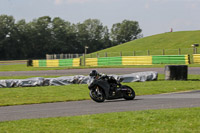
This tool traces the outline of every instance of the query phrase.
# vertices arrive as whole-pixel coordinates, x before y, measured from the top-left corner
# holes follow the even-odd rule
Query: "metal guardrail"
[[[108,52],[96,52],[88,54],[86,54],[86,58],[93,58],[106,57],[110,57],[127,56],[139,56],[162,55],[185,55],[200,54],[200,48],[194,47],[196,48],[185,48],[169,49],[151,50],[140,50],[126,51]],[[85,54],[47,54],[46,57],[46,59],[62,59],[77,58],[81,57]]]
[[[84,55],[85,54],[46,54],[46,59],[67,59],[78,58]]]

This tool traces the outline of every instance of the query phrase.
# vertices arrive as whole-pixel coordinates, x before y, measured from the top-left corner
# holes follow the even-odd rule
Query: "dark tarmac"
[[[127,101],[122,99],[110,101],[106,101],[103,103],[97,103],[91,100],[78,101],[70,102],[66,102],[50,103],[40,104],[24,105],[14,106],[0,107],[0,121],[8,121],[24,119],[40,118],[55,117],[73,116],[84,115],[96,114],[103,113],[119,112],[130,111],[146,110],[157,109],[178,108],[193,107],[200,107],[200,91],[193,91],[189,92],[175,93],[167,94],[136,96],[135,100],[133,100]]]

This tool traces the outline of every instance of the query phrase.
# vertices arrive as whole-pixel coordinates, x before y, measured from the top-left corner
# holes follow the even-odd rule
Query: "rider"
[[[93,78],[97,79],[101,76],[100,75],[96,70],[92,70],[89,75],[91,77],[95,77]]]
[[[98,73],[96,70],[92,70],[89,75],[90,77],[94,77],[96,79],[102,78],[108,80],[109,80],[109,76],[106,76],[108,75]]]
[[[114,85],[118,84],[117,83],[114,77],[112,76],[106,76],[108,75],[98,73],[96,70],[92,70],[89,75],[90,77],[94,77],[96,79],[102,78],[101,79],[107,80],[107,81],[110,85],[110,89],[113,90],[114,89]]]

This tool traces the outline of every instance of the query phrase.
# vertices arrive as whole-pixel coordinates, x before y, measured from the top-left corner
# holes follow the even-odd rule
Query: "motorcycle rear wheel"
[[[126,90],[128,91],[125,91],[123,95],[124,99],[129,100],[133,100],[135,97],[135,91],[130,87],[125,85],[121,87],[128,89]]]
[[[91,92],[89,94],[91,98],[92,99],[96,102],[101,103],[99,102],[104,102],[105,100],[105,94],[102,89],[99,89],[97,92],[97,89],[93,89],[89,91]]]

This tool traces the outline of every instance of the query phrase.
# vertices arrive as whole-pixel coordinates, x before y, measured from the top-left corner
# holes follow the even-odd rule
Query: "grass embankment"
[[[14,133],[19,133],[30,132],[28,133],[37,132],[55,132],[62,133],[60,132],[75,133],[81,132],[86,133],[126,133],[143,132],[147,133],[152,132],[161,132],[178,133],[183,132],[194,133],[198,133],[200,130],[200,116],[199,114],[200,108],[185,108],[181,109],[173,109],[151,110],[143,111],[127,112],[113,113],[90,115],[76,116],[70,117],[46,118],[38,119],[22,120],[7,122],[0,122],[0,131],[5,132],[11,133],[16,132]]]
[[[87,87],[87,85],[68,85],[66,86],[53,86],[33,87],[29,87],[7,88],[0,88],[0,106],[15,105],[27,104],[38,103],[57,102],[62,101],[70,101],[83,100],[90,99],[89,95],[89,91]],[[182,91],[195,90],[200,90],[200,86],[199,82],[200,78],[200,75],[189,75],[188,79],[190,80],[186,81],[165,81],[164,79],[164,75],[159,75],[159,77],[158,81],[138,82],[126,83],[122,83],[131,86],[135,91],[137,96],[138,95],[143,95],[156,94],[174,92]]]
[[[147,55],[147,50],[150,50],[150,54],[153,55],[162,55],[162,50],[165,49],[169,49],[165,51],[166,56],[168,54],[178,54],[178,49],[181,48],[181,54],[192,54],[193,50],[191,45],[196,43],[200,44],[199,35],[200,37],[200,30],[196,31],[190,31],[172,32],[154,35],[152,36],[146,37],[128,42],[123,44],[119,45],[109,48],[99,51],[98,52],[101,56],[101,52],[102,53],[104,57],[104,52],[111,53],[111,55],[109,53],[108,56],[111,56],[115,55],[116,54],[112,51],[118,52],[117,56],[119,56],[119,52],[125,53],[123,55],[129,54],[128,53],[129,50],[131,52],[130,55],[133,55],[133,51],[138,51],[134,54],[139,55]],[[173,51],[177,48],[176,52]]]

